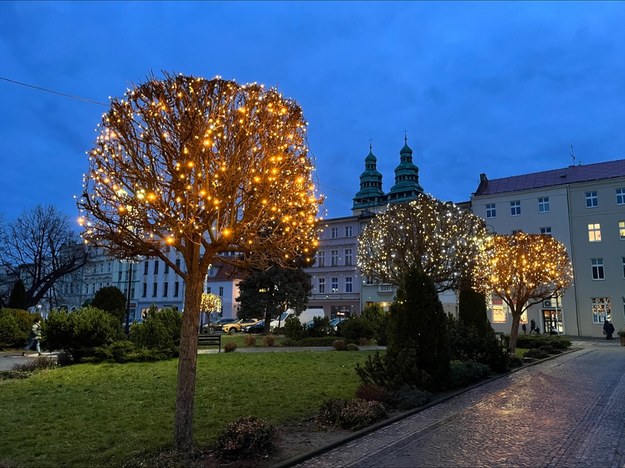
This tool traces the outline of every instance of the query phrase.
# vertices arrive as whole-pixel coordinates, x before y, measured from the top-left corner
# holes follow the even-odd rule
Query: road
[[[625,348],[616,341],[578,343],[583,349],[523,369],[487,383],[400,421],[302,463],[301,467],[453,467],[507,466],[545,467],[625,467]]]

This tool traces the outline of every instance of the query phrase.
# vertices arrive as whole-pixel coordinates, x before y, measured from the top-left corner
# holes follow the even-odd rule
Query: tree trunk
[[[201,299],[204,277],[196,265],[190,267],[187,273],[184,306],[179,354],[174,431],[174,446],[176,450],[186,453],[191,453],[193,446],[193,416],[196,373],[198,338]]]
[[[514,353],[516,349],[516,345],[519,331],[519,327],[520,319],[522,314],[522,310],[520,311],[512,310],[512,317],[513,319],[510,333],[509,352]]]

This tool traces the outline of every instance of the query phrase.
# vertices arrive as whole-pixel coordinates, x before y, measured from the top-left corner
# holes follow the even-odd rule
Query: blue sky
[[[315,159],[320,190],[326,197],[325,217],[349,216],[371,138],[385,192],[391,188],[405,130],[424,190],[443,200],[466,201],[477,187],[482,171],[491,179],[572,165],[571,144],[579,164],[625,159],[625,2],[348,2],[0,2],[0,77],[107,104],[109,96],[121,96],[132,83],[141,83],[150,72],[165,71],[277,86],[285,96],[298,100],[309,123],[309,146]],[[96,137],[95,129],[106,107],[29,88],[0,79],[0,165],[2,172],[0,212],[6,222],[38,204],[53,204],[73,218],[78,215],[73,195],[79,195],[88,152]]]

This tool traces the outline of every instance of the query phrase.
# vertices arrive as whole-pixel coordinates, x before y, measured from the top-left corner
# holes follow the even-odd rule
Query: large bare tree
[[[528,308],[563,292],[572,284],[573,278],[572,266],[565,246],[550,235],[517,232],[511,235],[497,235],[491,238],[489,253],[489,274],[485,286],[508,305],[512,315],[509,350],[515,352],[521,316]]]
[[[113,99],[109,111],[103,116],[96,145],[90,154],[90,165],[79,206],[84,212],[84,238],[120,256],[146,255],[160,258],[185,280],[186,287],[178,372],[174,434],[174,448],[187,452],[192,449],[192,425],[197,353],[197,337],[200,315],[203,280],[211,263],[221,254],[229,252],[234,254],[220,257],[220,261],[246,267],[261,267],[276,263],[287,265],[295,258],[306,257],[317,241],[316,217],[319,203],[312,180],[313,166],[307,152],[305,133],[306,124],[300,106],[293,100],[284,98],[275,90],[266,90],[258,84],[243,85],[217,78],[210,80],[189,76],[164,74],[162,80],[154,77],[128,91],[123,99]],[[163,251],[166,244],[180,252],[185,266],[175,265]]]
[[[371,278],[397,285],[401,284],[403,276],[414,268],[426,273],[435,284],[438,292],[453,289],[458,289],[462,281],[480,284],[485,270],[484,246],[488,233],[483,220],[469,212],[451,203],[444,203],[428,195],[422,194],[415,200],[408,203],[392,205],[384,212],[375,216],[360,235],[357,259],[362,272]]]
[[[0,230],[0,260],[4,272],[3,281],[11,281],[11,286],[18,278],[24,283],[26,291],[26,307],[36,306],[45,297],[53,297],[52,291],[59,280],[84,266],[87,261],[86,249],[77,234],[72,229],[67,215],[59,212],[54,206],[39,206],[26,212]],[[60,304],[50,304],[55,306]]]

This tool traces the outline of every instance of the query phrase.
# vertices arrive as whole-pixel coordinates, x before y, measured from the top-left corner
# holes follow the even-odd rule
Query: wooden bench
[[[222,334],[207,334],[203,333],[198,335],[198,346],[209,346],[213,345],[219,347],[219,353],[221,350],[221,340]]]

